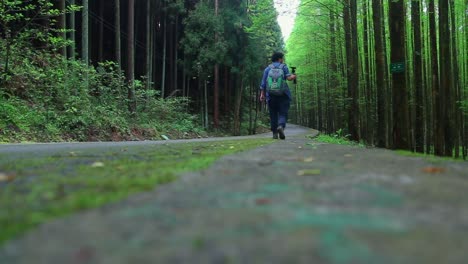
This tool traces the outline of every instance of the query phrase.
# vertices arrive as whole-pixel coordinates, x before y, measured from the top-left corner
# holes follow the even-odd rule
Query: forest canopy
[[[294,93],[296,97],[293,118],[297,123],[313,127],[328,133],[347,137],[370,145],[450,156],[467,156],[468,131],[466,127],[468,119],[468,10],[466,0],[363,0],[327,1],[302,0],[293,32],[287,44],[289,63],[297,67],[300,78]]]
[[[273,0],[93,0],[37,0],[25,1],[5,0],[0,5],[0,141],[122,140],[127,139],[160,138],[164,133],[176,137],[193,137],[208,131],[226,131],[235,135],[256,133],[266,122],[265,105],[258,101],[260,79],[273,51],[287,51],[287,64],[298,68],[299,80],[293,89],[292,121],[327,133],[373,146],[407,150],[444,156],[466,157],[468,142],[468,53],[467,0],[319,0],[302,0],[298,12],[294,30],[286,45],[283,40]]]
[[[158,138],[166,132],[175,137],[189,137],[207,130],[220,129],[237,134],[253,134],[262,123],[261,107],[256,100],[259,79],[272,51],[283,49],[284,45],[276,18],[277,14],[272,0],[241,0],[237,1],[217,0],[206,1],[182,0],[52,0],[13,1],[5,0],[0,5],[0,141],[14,141],[107,140]]]

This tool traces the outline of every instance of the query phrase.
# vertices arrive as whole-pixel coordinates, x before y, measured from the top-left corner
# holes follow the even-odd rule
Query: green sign
[[[406,69],[406,67],[405,62],[399,62],[397,63],[391,63],[391,73],[404,73]]]

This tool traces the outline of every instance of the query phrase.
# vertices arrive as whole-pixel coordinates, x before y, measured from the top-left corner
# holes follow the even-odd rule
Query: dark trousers
[[[277,132],[277,128],[280,126],[284,128],[286,127],[290,105],[290,100],[288,96],[287,95],[279,96],[274,96],[270,95],[270,99],[268,102],[269,111],[270,115],[271,131],[275,133]]]

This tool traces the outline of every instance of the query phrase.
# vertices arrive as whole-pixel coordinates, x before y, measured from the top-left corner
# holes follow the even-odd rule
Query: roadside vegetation
[[[8,88],[0,90],[0,142],[17,142],[34,141],[39,142],[62,141],[84,141],[158,139],[164,134],[172,138],[192,137],[203,133],[202,128],[197,124],[195,116],[188,112],[189,99],[176,97],[165,99],[157,97],[157,92],[143,89],[144,83],[136,82],[138,90],[135,97],[137,102],[137,111],[132,114],[125,106],[128,85],[119,73],[117,65],[111,62],[101,63],[97,67],[87,66],[78,61],[66,60],[58,56],[54,56],[46,52],[32,50],[18,43],[12,49],[13,54],[11,63],[22,67],[12,67],[12,76],[8,78]]]
[[[313,141],[318,142],[332,144],[340,145],[355,146],[364,147],[367,145],[363,142],[359,143],[349,140],[348,137],[342,135],[341,131],[337,132],[338,133],[328,135],[326,134],[320,134],[316,137],[313,138]],[[465,161],[461,157],[457,158],[449,157],[441,157],[430,154],[421,153],[403,150],[395,150],[394,152],[400,156],[413,157],[419,157],[427,159],[432,162],[451,161]]]
[[[337,1],[333,0],[313,1],[303,0],[300,5],[293,32],[287,42],[288,64],[297,67],[298,81],[293,92],[295,99],[292,106],[291,117],[296,123],[312,127],[331,135],[341,129],[355,142],[363,142],[367,145],[391,149],[399,149],[440,156],[466,158],[468,154],[468,51],[467,2],[463,0],[414,0],[410,1],[354,0]]]
[[[199,137],[208,132],[233,135],[256,134],[265,122],[262,105],[258,101],[258,83],[269,56],[273,51],[283,49],[284,44],[272,0],[260,0],[254,5],[242,0],[240,4],[219,0],[209,3],[205,1],[164,0],[146,1],[122,0],[107,1],[67,0],[35,0],[31,1],[6,1],[0,5],[0,142],[108,141]]]

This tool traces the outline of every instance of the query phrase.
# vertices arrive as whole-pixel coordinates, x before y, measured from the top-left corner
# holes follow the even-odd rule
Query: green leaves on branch
[[[195,10],[191,11],[188,17],[185,21],[185,35],[181,42],[183,47],[188,68],[188,69],[192,74],[207,77],[212,71],[212,67],[214,64],[223,62],[227,49],[228,45],[223,36],[224,32],[224,22],[221,16],[215,16],[213,8],[204,2],[201,2],[197,5]]]

